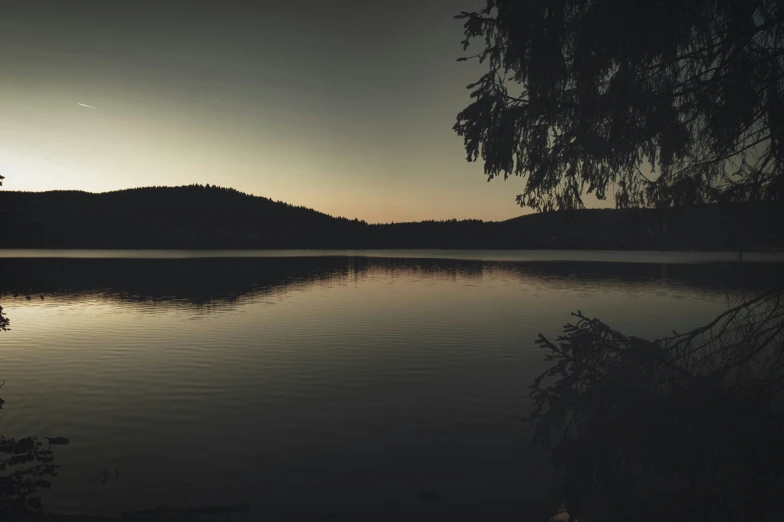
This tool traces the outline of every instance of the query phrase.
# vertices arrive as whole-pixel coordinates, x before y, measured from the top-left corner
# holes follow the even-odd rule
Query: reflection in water
[[[13,407],[2,411],[6,435],[63,434],[73,442],[57,456],[63,471],[44,501],[55,510],[85,509],[104,514],[168,505],[253,504],[253,517],[281,520],[316,520],[329,515],[342,520],[520,520],[546,520],[563,497],[547,499],[550,476],[546,453],[525,451],[531,432],[522,420],[536,405],[526,398],[528,385],[545,367],[530,342],[540,332],[557,332],[570,310],[580,309],[603,318],[622,331],[651,338],[701,325],[726,307],[727,298],[761,286],[779,269],[774,265],[672,265],[574,262],[509,263],[465,260],[328,257],[280,259],[1,259],[3,302],[14,330],[2,336],[4,396]],[[120,478],[103,483],[95,470],[121,470]]]
[[[778,272],[780,265],[764,263],[750,264],[726,263],[669,265],[637,263],[547,262],[519,263],[459,260],[346,257],[302,258],[204,258],[182,259],[0,259],[0,273],[5,274],[0,284],[0,292],[7,295],[47,295],[64,299],[102,298],[119,302],[131,302],[180,307],[225,307],[243,300],[284,294],[318,285],[340,285],[374,278],[419,277],[428,281],[457,279],[479,281],[486,277],[513,276],[530,283],[552,285],[585,291],[608,288],[642,287],[665,284],[673,286],[718,291],[752,290],[762,288]]]
[[[553,462],[562,473],[555,490],[556,497],[566,499],[572,515],[606,521],[716,520],[739,521],[780,520],[784,513],[779,501],[784,485],[784,306],[779,288],[734,306],[704,327],[651,342],[627,336],[579,313],[575,324],[568,325],[555,343],[542,336],[539,341],[553,365],[535,380],[532,395],[538,407],[530,417],[536,427],[535,440],[543,448],[552,448]]]

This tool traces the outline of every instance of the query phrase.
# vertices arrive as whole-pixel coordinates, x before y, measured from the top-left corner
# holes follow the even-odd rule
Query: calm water
[[[44,501],[50,509],[112,514],[164,505],[251,503],[253,516],[284,520],[493,520],[547,519],[554,509],[548,495],[552,476],[545,455],[528,449],[529,427],[522,420],[531,409],[527,386],[545,367],[540,350],[533,342],[540,332],[555,338],[574,310],[600,318],[624,332],[651,338],[696,327],[712,318],[743,292],[751,292],[782,271],[775,263],[727,263],[727,254],[639,253],[488,253],[410,252],[339,255],[335,252],[293,257],[291,251],[263,257],[172,253],[87,253],[7,252],[0,254],[4,306],[13,330],[0,334],[2,396],[7,402],[0,415],[0,432],[7,436],[60,435],[72,440],[56,454],[62,470]],[[104,483],[100,469],[112,470]]]

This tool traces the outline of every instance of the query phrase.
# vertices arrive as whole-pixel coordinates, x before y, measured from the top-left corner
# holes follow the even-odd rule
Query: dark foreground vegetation
[[[552,450],[552,460],[562,477],[554,486],[554,498],[565,499],[571,515],[591,520],[719,520],[734,521],[781,520],[782,511],[778,497],[784,486],[784,345],[784,305],[779,287],[738,304],[701,328],[653,341],[626,336],[600,321],[576,312],[576,322],[565,327],[564,334],[553,342],[542,336],[539,341],[552,365],[532,386],[532,396],[539,408],[529,418],[537,428],[534,442]]]
[[[38,193],[0,192],[0,248],[372,248],[605,249],[650,249],[761,250],[784,247],[784,231],[778,224],[784,221],[784,208],[779,204],[741,203],[709,204],[659,210],[645,208],[564,210],[528,215],[502,222],[485,222],[478,220],[427,221],[414,223],[368,224],[362,221],[334,217],[312,210],[219,187],[194,185],[179,187],[152,187],[97,194],[74,191],[57,191]]]

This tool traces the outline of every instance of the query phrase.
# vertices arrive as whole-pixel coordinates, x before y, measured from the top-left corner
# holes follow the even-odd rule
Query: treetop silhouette
[[[517,198],[518,204],[541,210],[580,208],[584,193],[593,193],[602,200],[613,190],[618,207],[666,207],[720,201],[780,200],[784,191],[782,131],[784,127],[784,8],[775,0],[701,0],[650,2],[629,2],[625,0],[487,0],[477,12],[461,12],[456,18],[464,20],[464,48],[481,41],[478,54],[458,59],[485,62],[487,71],[471,86],[473,101],[458,115],[454,129],[463,139],[469,162],[482,159],[487,178],[518,176],[526,178],[524,190]]]

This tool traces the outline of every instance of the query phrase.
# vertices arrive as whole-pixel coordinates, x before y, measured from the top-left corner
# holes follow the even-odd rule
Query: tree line
[[[534,248],[613,249],[721,249],[739,250],[784,248],[784,234],[777,225],[784,215],[780,204],[713,204],[674,209],[584,209],[532,214],[502,222],[457,219],[379,224],[330,216],[310,209],[243,193],[234,189],[212,186],[190,185],[181,187],[148,187],[96,194],[75,191],[31,192],[0,192],[0,247],[5,248],[354,248],[468,248],[519,249]]]

